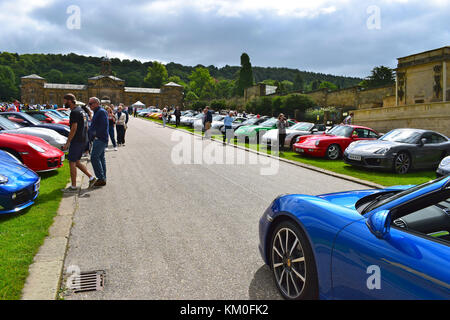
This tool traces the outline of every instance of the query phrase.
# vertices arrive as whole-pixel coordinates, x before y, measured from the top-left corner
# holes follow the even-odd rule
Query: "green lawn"
[[[300,162],[320,168],[372,182],[385,186],[419,184],[423,183],[436,178],[435,171],[413,171],[404,175],[399,175],[392,172],[382,171],[374,171],[362,168],[359,168],[348,165],[342,160],[337,160],[333,161],[324,159],[302,156],[292,151],[281,152],[279,156],[286,159]],[[241,143],[236,143],[241,146],[262,152],[271,153],[270,149],[268,152],[265,148],[260,148],[260,146],[255,144]],[[190,132],[194,132],[193,128],[181,126],[180,129],[184,129]],[[148,119],[155,122],[162,123],[162,120]],[[218,140],[222,140],[222,136],[217,136]]]
[[[17,214],[6,215],[0,216],[0,300],[5,300],[20,299],[22,290],[28,274],[28,269],[34,257],[45,238],[56,214],[62,197],[61,189],[65,187],[69,180],[69,165],[66,160],[63,167],[55,171],[40,174],[41,178],[41,182],[40,193],[34,205],[27,209]]]

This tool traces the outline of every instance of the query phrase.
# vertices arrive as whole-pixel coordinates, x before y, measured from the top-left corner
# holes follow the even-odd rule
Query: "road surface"
[[[268,157],[256,156],[238,164],[179,163],[180,146],[180,142],[171,139],[187,139],[197,146],[230,152],[240,156],[248,157],[250,153],[173,130],[142,119],[131,118],[126,137],[126,146],[107,153],[107,187],[90,191],[83,190],[80,196],[78,209],[75,215],[65,265],[65,271],[71,265],[77,266],[83,271],[106,270],[106,283],[104,291],[72,294],[65,299],[280,299],[268,268],[264,264],[258,252],[258,222],[261,215],[275,197],[284,193],[316,194],[367,188],[360,185],[282,162],[267,164]],[[263,169],[278,168],[278,173],[274,175],[261,175]]]

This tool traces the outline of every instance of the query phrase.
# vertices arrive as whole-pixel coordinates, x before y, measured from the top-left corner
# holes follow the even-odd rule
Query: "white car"
[[[0,131],[7,133],[28,135],[38,137],[44,140],[51,145],[61,150],[67,141],[66,137],[51,129],[42,128],[36,127],[23,127],[20,125],[3,117],[0,117]]]

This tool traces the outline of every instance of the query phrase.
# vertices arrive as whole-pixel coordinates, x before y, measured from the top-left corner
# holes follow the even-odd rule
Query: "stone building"
[[[125,81],[112,75],[111,66],[109,59],[102,58],[101,74],[88,79],[86,84],[82,85],[78,84],[63,84],[47,83],[45,79],[35,74],[25,76],[21,78],[21,102],[27,104],[56,104],[61,105],[63,101],[63,96],[68,93],[73,93],[79,101],[86,102],[89,98],[94,96],[102,99],[107,98],[114,104],[124,103],[127,107],[138,101],[142,102],[147,106],[163,107],[167,106],[171,107],[182,106],[184,95],[182,86],[173,82],[164,85],[160,88],[148,88],[126,87]]]
[[[405,127],[436,130],[450,137],[450,46],[399,58],[396,70],[396,83],[394,96],[385,97],[383,107],[371,109],[361,109],[355,110],[355,121],[359,124],[366,125],[384,133],[394,128]]]

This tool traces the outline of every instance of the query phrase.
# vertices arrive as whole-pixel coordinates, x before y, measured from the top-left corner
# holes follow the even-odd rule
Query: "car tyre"
[[[411,168],[412,163],[411,162],[411,158],[409,154],[405,152],[400,152],[394,157],[393,164],[393,169],[395,173],[400,174],[404,174],[408,173]]]
[[[340,146],[336,144],[333,144],[329,146],[326,151],[326,155],[329,160],[336,160],[340,158],[342,153]]]
[[[270,245],[270,268],[271,266],[274,281],[281,295],[288,300],[307,300],[318,299],[318,283],[315,262],[311,247],[308,240],[302,229],[297,225],[290,221],[284,221],[277,226],[273,231]]]

